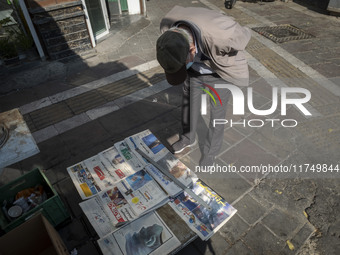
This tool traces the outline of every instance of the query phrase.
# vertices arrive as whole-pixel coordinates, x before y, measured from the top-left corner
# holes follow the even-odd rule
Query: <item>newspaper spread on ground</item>
[[[195,173],[193,172],[172,154],[151,132],[150,130],[146,130],[141,132],[127,138],[125,140],[126,143],[133,152],[137,148],[143,152],[149,157],[158,163],[163,169],[167,170],[187,187],[191,187],[194,182],[198,179]],[[146,169],[167,192],[170,196],[177,195],[181,190],[178,186],[173,183],[170,179],[163,174],[156,168],[153,166],[147,166]],[[136,151],[135,154],[139,154]]]
[[[147,129],[147,130],[141,132],[129,137],[125,139],[125,141],[129,146],[132,149],[138,148],[151,158],[156,162],[165,157],[166,155],[169,151],[168,150],[158,139],[151,131]]]
[[[98,244],[104,255],[154,255],[167,254],[180,245],[180,242],[170,229],[156,212],[151,212],[128,224],[98,240]]]
[[[113,146],[99,153],[99,156],[103,164],[108,170],[113,175],[116,182],[127,177],[128,176],[134,174],[136,171],[132,167],[132,166],[127,163],[119,153],[115,147]]]
[[[116,179],[112,174],[101,161],[99,155],[96,155],[83,161],[84,164],[91,174],[95,182],[96,183],[97,183],[101,190],[106,190],[112,187],[116,181]]]
[[[110,224],[116,227],[125,223],[133,220],[153,209],[160,207],[169,201],[168,197],[165,193],[145,170],[141,170],[115,184],[115,187],[100,193],[95,197],[80,203],[82,209],[89,220],[100,237],[108,234],[109,227],[105,228],[101,226],[102,220],[98,218],[98,214],[101,214],[103,219],[109,219]],[[96,209],[96,204],[100,205]]]
[[[67,168],[67,170],[79,194],[83,200],[86,199],[90,198],[98,194],[102,190],[98,184],[97,184],[92,175],[85,165],[84,162],[80,162],[76,164]]]
[[[138,171],[144,168],[146,164],[146,163],[142,157],[139,154],[132,150],[131,149],[128,144],[124,141],[121,141],[114,144],[115,148],[119,151],[118,152],[129,165],[136,171]]]
[[[211,208],[211,211],[196,202],[194,199],[184,192],[180,194],[174,199],[169,202],[170,205],[179,215],[196,234],[203,240],[207,240],[216,232],[238,211],[225,201],[222,197],[217,194],[202,181],[198,180],[193,186],[192,191],[203,199]]]
[[[100,237],[105,235],[117,229],[116,224],[113,223],[117,221],[112,221],[112,217],[108,214],[104,208],[104,205],[101,200],[99,196],[96,196],[92,198],[80,203],[79,205],[89,220],[96,232]]]
[[[183,191],[180,187],[175,184],[172,180],[165,175],[154,166],[151,164],[150,164],[145,167],[145,168],[148,173],[152,176],[167,193],[170,197],[173,197],[177,195]]]

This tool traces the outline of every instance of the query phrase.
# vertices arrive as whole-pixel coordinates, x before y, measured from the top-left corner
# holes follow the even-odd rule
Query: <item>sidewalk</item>
[[[61,196],[72,216],[72,220],[58,229],[69,251],[76,248],[79,254],[101,254],[96,243],[97,236],[78,205],[81,200],[65,168],[108,148],[125,137],[148,128],[167,146],[177,139],[180,125],[181,88],[168,86],[162,70],[155,59],[155,44],[159,34],[159,21],[175,5],[205,7],[225,12],[241,24],[251,28],[286,24],[290,24],[312,35],[312,38],[276,43],[253,31],[253,36],[246,50],[250,69],[250,85],[254,92],[254,108],[259,109],[269,109],[272,103],[272,87],[296,87],[308,89],[312,95],[307,107],[313,116],[306,116],[296,108],[288,107],[286,116],[281,116],[279,109],[269,116],[255,116],[246,108],[246,115],[239,122],[257,119],[257,125],[263,121],[264,125],[256,128],[241,124],[226,127],[222,150],[216,163],[221,166],[230,165],[238,168],[256,166],[287,166],[298,169],[297,173],[198,173],[199,177],[235,207],[239,211],[226,225],[207,242],[197,240],[178,254],[335,254],[339,249],[340,224],[338,218],[340,193],[339,172],[314,173],[310,170],[305,174],[306,165],[326,164],[327,168],[340,166],[340,51],[340,22],[337,18],[318,13],[291,2],[246,3],[238,1],[232,10],[225,9],[224,2],[219,0],[181,1],[151,1],[147,1],[147,18],[136,16],[126,29],[113,32],[95,48],[95,53],[83,59],[49,63],[51,69],[44,67],[44,75],[39,75],[40,64],[33,68],[34,72],[9,77],[0,97],[0,112],[19,107],[40,149],[39,154],[9,167],[24,173],[38,167],[46,170],[46,175]],[[190,150],[186,150],[178,157],[193,170],[198,163],[200,151],[198,146]],[[278,122],[273,126],[266,119],[294,119],[299,123],[295,128],[287,128]],[[228,110],[230,120],[233,108],[230,103]]]

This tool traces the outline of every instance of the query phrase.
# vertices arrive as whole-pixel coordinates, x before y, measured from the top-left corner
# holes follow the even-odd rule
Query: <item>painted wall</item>
[[[127,0],[128,4],[128,10],[129,14],[138,14],[142,13],[139,11],[141,11],[140,4],[140,0]]]

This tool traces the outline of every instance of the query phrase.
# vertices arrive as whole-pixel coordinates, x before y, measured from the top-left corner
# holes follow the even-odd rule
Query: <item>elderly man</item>
[[[213,119],[225,119],[227,105],[230,91],[226,89],[213,88],[215,84],[232,84],[240,86],[248,86],[249,78],[248,66],[243,52],[252,34],[249,29],[241,26],[231,18],[219,12],[203,8],[175,6],[162,20],[160,26],[162,34],[157,41],[157,59],[165,72],[166,78],[169,84],[183,86],[182,118],[183,132],[179,140],[172,145],[173,153],[180,153],[186,148],[196,144],[196,134],[198,121],[201,116],[200,111],[203,90],[213,95],[210,99],[210,119],[208,132],[204,144],[200,166],[207,166],[212,165],[222,146],[224,130],[224,125],[213,126]],[[218,97],[217,105],[212,97]]]

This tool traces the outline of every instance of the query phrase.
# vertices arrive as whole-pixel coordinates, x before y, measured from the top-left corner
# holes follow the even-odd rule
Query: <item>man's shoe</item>
[[[200,158],[199,166],[202,167],[210,167],[215,165],[215,163],[216,157],[214,156],[202,156],[201,160]]]
[[[182,136],[179,140],[172,145],[172,149],[174,154],[179,153],[180,153],[186,148],[193,147],[197,142],[196,140],[192,142],[191,140],[184,136]]]

